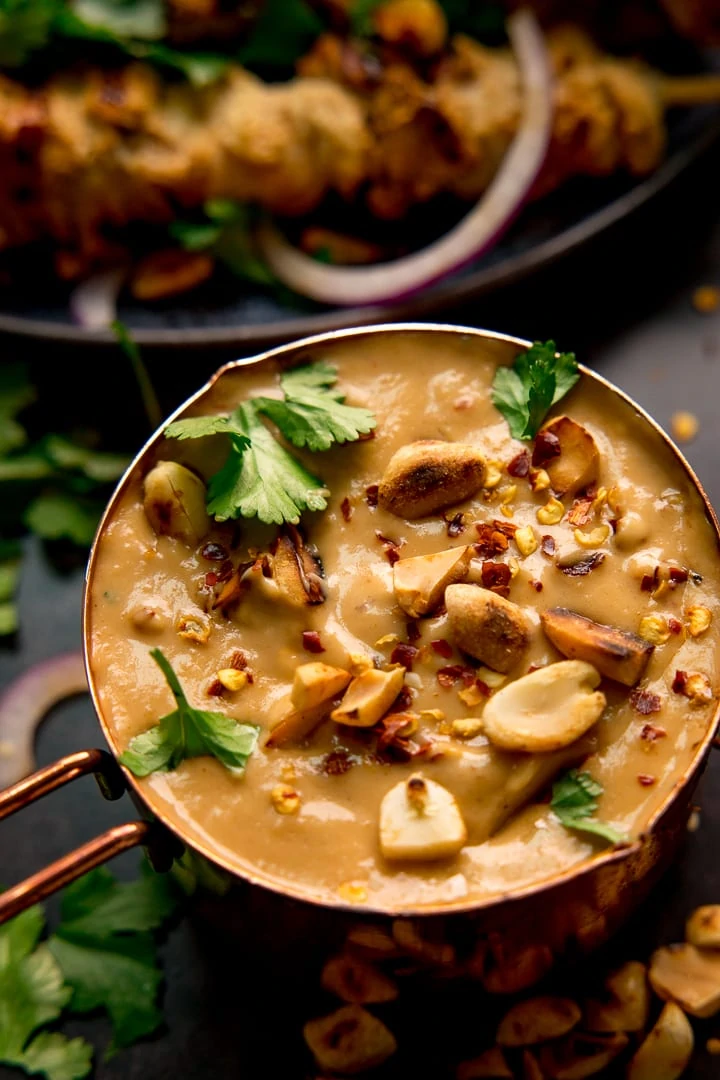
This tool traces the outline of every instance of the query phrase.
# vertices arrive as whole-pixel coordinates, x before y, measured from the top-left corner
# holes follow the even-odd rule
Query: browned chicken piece
[[[435,65],[432,83],[394,49],[373,56],[346,39],[325,34],[299,65],[300,76],[289,83],[268,85],[236,66],[216,85],[201,90],[185,84],[166,85],[150,67],[136,63],[117,73],[94,71],[56,76],[40,91],[29,91],[0,76],[0,250],[48,236],[56,241],[58,270],[70,278],[117,257],[123,228],[133,222],[164,223],[216,196],[255,203],[281,215],[307,214],[332,191],[349,201],[362,194],[374,214],[383,219],[399,218],[414,205],[446,192],[468,201],[479,198],[493,178],[515,134],[521,113],[522,92],[517,65],[508,49],[488,49],[460,35]],[[663,84],[649,67],[604,56],[577,28],[559,28],[549,33],[548,42],[555,73],[555,114],[551,145],[535,194],[545,193],[573,175],[603,176],[622,169],[641,176],[659,165],[665,145]]]
[[[267,85],[237,67],[219,85],[200,91],[185,84],[164,85],[151,68],[137,63],[115,74],[96,72],[55,77],[36,95],[0,77],[0,247],[10,247],[50,234],[68,252],[77,254],[77,274],[114,254],[103,232],[106,226],[122,227],[132,222],[166,223],[177,217],[179,207],[196,207],[209,198],[220,197],[258,203],[278,213],[299,214],[313,208],[331,189],[350,199],[365,175],[369,140],[360,103],[344,89],[325,79],[298,79],[289,84]],[[73,256],[63,260],[68,276],[73,276]]]

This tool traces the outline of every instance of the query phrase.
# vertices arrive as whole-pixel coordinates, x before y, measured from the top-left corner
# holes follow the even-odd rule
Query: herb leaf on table
[[[74,1012],[82,1013],[101,1008],[107,1011],[113,1025],[113,1043],[109,1051],[127,1046],[156,1030],[163,1018],[156,1001],[162,980],[153,934],[173,913],[177,905],[177,891],[171,881],[148,870],[138,880],[125,884],[118,883],[107,869],[99,867],[68,887],[63,896],[61,923],[47,943],[73,992],[68,1007]]]
[[[593,834],[614,844],[626,842],[628,838],[609,825],[592,817],[598,806],[597,800],[604,790],[601,784],[593,778],[589,772],[580,772],[576,769],[569,771],[554,784],[552,790],[551,808],[564,827]]]
[[[549,341],[544,343],[536,342],[525,352],[518,355],[511,367],[502,367],[497,369],[492,386],[492,401],[507,421],[513,438],[528,440],[534,438],[551,407],[564,397],[580,377],[574,353],[557,353],[555,343]]]
[[[19,1067],[30,1073],[39,1073],[51,1080],[78,1080],[91,1071],[92,1047],[81,1038],[70,1039],[59,1033],[42,1032],[35,1034],[39,1028],[56,1020],[72,996],[72,989],[64,983],[62,970],[47,944],[39,942],[45,923],[42,907],[34,906],[0,927],[0,1062]]]
[[[175,769],[186,758],[209,755],[216,757],[233,775],[241,775],[249,758],[256,746],[260,729],[257,725],[239,722],[225,714],[196,709],[190,705],[172,667],[160,649],[152,649],[150,654],[164,673],[177,707],[147,731],[131,739],[127,750],[120,756],[120,760],[134,775],[142,777],[159,770]]]

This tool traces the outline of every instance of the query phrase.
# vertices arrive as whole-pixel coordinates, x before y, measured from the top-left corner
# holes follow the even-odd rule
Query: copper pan
[[[360,919],[404,924],[403,939],[415,942],[418,956],[444,963],[461,972],[479,978],[488,990],[519,990],[543,976],[558,956],[587,951],[605,941],[646,896],[675,855],[690,811],[693,793],[707,760],[720,713],[720,704],[691,762],[653,816],[644,834],[625,847],[605,850],[543,882],[508,891],[505,895],[446,909],[436,906],[391,908],[363,904],[361,908],[339,900],[322,904],[299,888],[282,887],[256,869],[240,872],[224,862],[222,855],[163,819],[163,810],[153,805],[153,797],[115,760],[119,751],[100,705],[88,659],[91,629],[89,600],[99,541],[120,497],[133,476],[144,468],[162,438],[162,428],[144,446],[120,483],[102,519],[89,559],[84,598],[84,644],[89,687],[102,731],[111,751],[91,750],[74,753],[0,793],[0,820],[83,773],[94,772],[106,798],[119,798],[127,788],[142,818],[110,830],[0,895],[0,923],[47,896],[95,866],[136,845],[145,845],[156,869],[169,869],[174,857],[186,847],[226,873],[253,907],[295,909],[293,920],[275,920],[275,926],[291,921],[297,934],[298,918],[314,926],[307,940],[334,938]],[[241,368],[263,364],[282,365],[343,339],[412,333],[473,336],[502,364],[530,344],[520,339],[476,329],[434,324],[400,324],[339,331],[310,338],[226,365],[172,416],[174,420],[199,400],[220,380]],[[648,437],[666,443],[700,496],[720,548],[720,525],[701,485],[686,459],[654,420],[619,389],[582,366],[583,376],[612,391],[647,430]],[[225,921],[231,925],[237,913],[227,897],[222,902]]]

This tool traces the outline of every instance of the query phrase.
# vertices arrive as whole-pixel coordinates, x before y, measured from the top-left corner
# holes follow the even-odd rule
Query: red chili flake
[[[555,457],[559,456],[561,452],[560,441],[556,435],[548,431],[540,431],[536,437],[533,450],[532,459],[532,466],[536,468],[541,468]]]
[[[453,408],[458,411],[463,411],[472,408],[476,400],[470,395],[462,395],[455,399],[453,404]]]
[[[233,654],[231,658],[228,666],[238,670],[246,670],[248,666],[248,662],[244,653],[240,650],[236,650]]]
[[[450,665],[439,669],[436,674],[439,684],[445,688],[451,688],[458,680],[462,680],[464,686],[469,687],[476,681],[475,672],[471,667],[464,665]]]
[[[376,429],[374,428],[368,432],[359,434],[356,440],[362,442],[374,440],[376,436]]]
[[[305,650],[310,653],[319,654],[326,651],[322,644],[319,632],[315,631],[302,631],[302,643]]]
[[[523,449],[510,461],[507,467],[507,471],[509,475],[515,478],[523,478],[527,477],[530,469],[530,455],[527,449]]]
[[[462,512],[458,512],[450,520],[446,519],[447,523],[447,535],[454,538],[462,534],[465,530],[464,515]]]
[[[593,498],[586,495],[575,499],[571,508],[568,512],[567,518],[570,523],[576,526],[581,526],[585,525],[591,520],[592,512]]]
[[[413,663],[419,651],[415,646],[407,644],[401,643],[394,647],[390,659],[392,664],[399,664],[406,668],[408,671],[412,670]]]
[[[636,689],[632,691],[629,698],[631,706],[642,715],[647,715],[661,711],[662,705],[662,700],[660,696],[647,690]]]
[[[682,623],[674,617],[668,617],[668,628],[672,634],[680,634],[683,629]]]
[[[387,714],[376,726],[378,737],[377,748],[379,752],[386,751],[393,743],[400,743],[399,749],[405,750],[409,749],[404,745],[409,741],[398,734],[416,717],[405,712]]]
[[[346,750],[340,748],[332,751],[324,757],[321,768],[323,772],[329,776],[337,776],[346,774],[354,764],[349,754]]]
[[[676,670],[672,685],[672,691],[679,694],[685,694],[688,680],[688,675],[685,670]]]
[[[481,578],[483,587],[504,597],[509,596],[509,585],[511,578],[511,572],[510,568],[507,564],[490,561],[483,561],[481,571]]]
[[[483,681],[479,679],[475,679],[475,686],[483,696],[487,697],[491,697],[491,691],[489,686]]]
[[[638,774],[637,779],[640,785],[646,787],[653,786],[656,782],[656,777],[649,774]]]
[[[642,578],[641,583],[641,590],[647,592],[653,592],[656,586],[656,579],[655,575],[644,574]],[[657,567],[656,572],[657,574]]]
[[[366,502],[369,508],[373,509],[377,507],[378,503],[378,499],[379,485],[375,484],[366,487]]]
[[[406,630],[408,641],[412,643],[419,640],[421,637],[421,630],[417,620],[409,620],[406,625]]]
[[[543,665],[532,664],[527,668],[527,673],[530,674],[537,670],[539,670]]]
[[[218,583],[228,581],[232,576],[235,569],[231,560],[227,558],[221,565],[217,573],[217,579]],[[250,564],[243,564],[237,568],[241,575]]]
[[[605,552],[595,552],[590,555],[568,565],[558,565],[558,569],[564,574],[568,576],[584,576],[588,574],[603,562],[605,558]]]
[[[667,736],[667,731],[662,727],[649,723],[645,723],[641,731],[641,738],[646,741],[653,742],[658,740]]]
[[[439,655],[446,659],[450,659],[453,653],[453,648],[447,640],[443,639],[437,639],[430,642],[432,649]]]
[[[480,538],[479,542],[473,545],[475,552],[481,556],[500,554],[508,550],[509,543],[508,539],[504,534],[487,524],[475,524]]]
[[[228,558],[228,553],[223,545],[213,542],[208,542],[203,547],[201,551],[202,557],[209,561],[216,561],[220,562]]]
[[[409,708],[413,701],[413,695],[409,687],[404,686],[401,690],[394,702],[392,707],[395,712],[400,711],[405,711]]]
[[[554,537],[548,534],[542,536],[540,548],[542,553],[550,558],[555,554],[556,544]]]
[[[670,567],[669,572],[669,582],[672,587],[687,582],[689,574],[687,569],[676,567]]]
[[[346,497],[342,500],[341,507],[340,506],[343,519],[347,522],[349,522],[353,515],[353,508],[348,497]]]
[[[529,583],[532,588],[538,593],[543,590],[543,583],[538,580],[531,580]]]
[[[378,530],[376,530],[376,537],[384,546],[385,555],[392,567],[400,558],[400,547],[405,541],[399,543],[387,537]]]
[[[217,572],[208,572],[205,577],[205,585],[210,588],[213,588],[218,582],[219,578]]]
[[[222,696],[224,689],[222,684],[219,679],[215,679],[210,685],[207,690],[207,694],[210,696],[217,697]]]

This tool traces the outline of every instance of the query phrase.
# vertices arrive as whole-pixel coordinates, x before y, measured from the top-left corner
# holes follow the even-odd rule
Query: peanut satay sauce
[[[264,732],[243,777],[236,778],[210,756],[184,761],[175,771],[153,774],[139,782],[148,803],[184,835],[240,873],[250,870],[270,884],[322,901],[347,900],[393,907],[464,903],[548,878],[595,853],[597,843],[560,825],[547,805],[549,783],[570,765],[582,763],[605,788],[597,815],[632,837],[639,834],[687,767],[714,714],[715,702],[693,702],[677,690],[676,670],[702,673],[717,688],[718,563],[716,539],[698,493],[668,447],[631,407],[585,376],[556,409],[585,426],[597,442],[601,460],[597,487],[612,493],[584,530],[610,521],[609,538],[595,548],[606,556],[587,575],[566,575],[556,565],[590,553],[579,547],[566,514],[557,525],[540,525],[536,515],[551,493],[532,491],[527,477],[511,477],[505,468],[527,445],[511,439],[507,423],[491,403],[490,388],[496,364],[511,362],[516,346],[453,333],[399,332],[324,343],[298,359],[333,362],[348,403],[370,407],[378,419],[375,437],[318,454],[297,453],[331,490],[328,510],[302,517],[307,540],[316,546],[325,569],[327,600],[321,605],[293,607],[250,590],[230,609],[206,612],[217,592],[206,587],[206,575],[218,567],[200,554],[207,542],[223,544],[237,565],[270,548],[278,529],[247,520],[215,527],[197,548],[154,532],[143,512],[141,471],[128,484],[99,543],[89,611],[90,660],[101,708],[118,752],[174,707],[169,690],[149,651],[160,646],[174,667],[192,704],[260,724]],[[635,633],[643,616],[659,615],[674,631],[656,647],[637,694],[603,678],[608,705],[599,723],[580,745],[550,754],[508,754],[493,749],[482,734],[464,740],[451,733],[452,720],[482,715],[482,703],[470,707],[458,697],[464,681],[438,680],[439,669],[468,664],[468,658],[429,644],[450,641],[444,613],[418,620],[408,635],[408,618],[395,603],[388,537],[404,558],[477,542],[476,522],[532,526],[538,539],[553,537],[523,558],[511,538],[505,552],[478,557],[511,564],[510,597],[532,620],[532,643],[511,678],[561,658],[539,627],[539,612],[557,605]],[[386,668],[396,644],[410,641],[417,650],[404,706],[415,713],[439,709],[444,717],[423,715],[410,747],[424,746],[421,756],[376,755],[376,734],[345,728],[327,719],[301,744],[265,749],[265,734],[287,711],[294,670],[311,659],[347,668],[352,654],[369,655]],[[405,521],[374,505],[372,493],[393,453],[411,441],[428,438],[473,443],[505,467],[499,486],[419,521]],[[458,856],[437,863],[390,864],[379,853],[379,804],[391,786],[418,770],[453,792],[468,827],[468,842]],[[268,363],[227,372],[191,410],[194,415],[228,411],[247,395],[279,396],[277,368]],[[226,452],[222,439],[161,443],[143,471],[163,458],[182,462],[206,477],[218,468]],[[235,653],[240,651],[255,679],[237,693],[208,694]],[[279,814],[270,795],[284,781],[301,796],[297,814]],[[185,639],[176,629],[187,616],[205,618],[212,630],[205,644]],[[700,637],[687,633],[688,609],[699,604],[715,619]],[[660,585],[654,568],[668,564],[691,571],[686,581]],[[303,633],[316,631],[325,652],[316,656],[303,647]],[[136,615],[149,607],[155,614],[150,632]],[[613,532],[622,516],[629,515],[625,537]],[[458,510],[466,527],[458,533]]]

